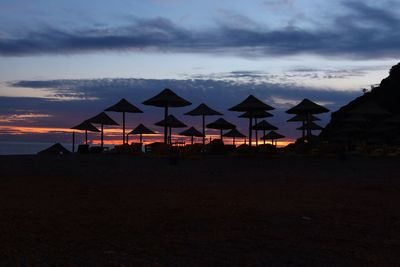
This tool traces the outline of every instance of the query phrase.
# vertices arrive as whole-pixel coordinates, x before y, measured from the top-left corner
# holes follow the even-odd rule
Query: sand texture
[[[333,158],[274,157],[253,156],[214,156],[205,158],[182,159],[172,166],[167,158],[150,158],[134,156],[102,155],[70,155],[66,156],[0,156],[0,266],[250,266],[400,266],[400,159],[363,157],[340,160]]]

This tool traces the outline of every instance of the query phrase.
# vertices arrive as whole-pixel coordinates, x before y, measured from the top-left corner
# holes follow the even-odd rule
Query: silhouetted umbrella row
[[[231,111],[247,112],[246,117],[249,118],[249,144],[251,147],[252,143],[252,138],[253,122],[253,118],[255,118],[259,112],[270,110],[273,110],[274,108],[263,102],[252,95],[249,95],[245,100],[238,104],[228,109]]]
[[[206,139],[205,131],[205,117],[208,116],[223,115],[223,114],[207,106],[207,105],[203,103],[191,111],[190,111],[184,114],[186,115],[195,116],[202,116],[202,124],[203,142],[203,146],[205,143],[205,137]]]
[[[275,109],[252,95],[250,95],[243,101],[228,109],[232,111],[245,112],[238,117],[249,119],[249,131],[248,138],[250,147],[252,144],[252,132],[255,131],[256,137],[256,145],[258,145],[258,131],[263,131],[263,137],[260,139],[266,140],[273,135],[277,136],[275,132],[278,128],[265,120],[258,122],[257,119],[270,117],[274,116],[267,111]],[[169,114],[169,108],[174,107],[182,107],[191,105],[191,103],[167,88],[162,91],[158,94],[142,102],[141,104],[164,108],[164,119],[154,124],[157,126],[164,127],[164,143],[171,143],[171,128],[183,128],[187,125],[174,116]],[[202,102],[198,107],[184,114],[191,116],[202,116],[202,132],[192,127],[178,134],[185,136],[190,136],[193,144],[193,137],[202,137],[204,145],[206,135],[205,128],[215,129],[220,131],[220,135],[221,141],[224,137],[241,138],[247,137],[237,130],[235,125],[227,121],[223,118],[219,118],[213,122],[206,125],[205,116],[222,116],[223,114],[211,108]],[[304,139],[304,131],[308,131],[308,135],[311,135],[311,130],[319,130],[323,128],[314,123],[318,118],[313,115],[329,111],[326,108],[307,99],[305,99],[297,105],[287,111],[287,113],[297,115],[287,121],[302,121],[302,126],[298,128],[302,130]],[[142,134],[153,134],[154,132],[142,124],[140,124],[126,135],[125,118],[125,113],[144,113],[139,108],[130,103],[125,99],[121,99],[119,102],[105,109],[105,111],[118,112],[122,112],[122,144],[128,143],[128,134],[140,134],[140,143],[142,143]],[[87,131],[101,132],[101,148],[104,144],[104,125],[118,125],[118,123],[111,118],[106,113],[103,112],[71,128],[85,131],[85,143],[87,144]],[[96,127],[91,124],[96,124],[100,125],[100,131]],[[223,130],[232,130],[224,135]],[[266,131],[272,131],[267,136]]]

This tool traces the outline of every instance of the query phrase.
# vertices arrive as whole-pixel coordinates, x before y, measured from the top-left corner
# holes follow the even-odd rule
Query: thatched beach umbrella
[[[264,131],[263,132],[263,136],[265,136],[265,131],[278,130],[278,127],[275,126],[269,123],[265,120],[262,120],[262,121],[253,126],[253,129],[257,131],[260,130]],[[263,141],[265,145],[265,140],[266,139],[263,139],[264,141]]]
[[[279,139],[284,138],[285,136],[278,133],[274,131],[272,131],[262,137],[263,140],[271,140],[272,144],[276,146],[277,145],[276,140]],[[275,145],[274,143],[275,140]]]
[[[168,114],[168,108],[171,107],[181,107],[191,105],[191,102],[188,101],[177,95],[171,90],[167,88],[155,96],[143,102],[144,105],[149,105],[159,107],[163,107],[164,109],[164,120],[167,120]],[[167,144],[168,142],[168,126],[164,124],[164,143]]]
[[[233,138],[233,145],[235,145],[235,138],[244,138],[247,136],[241,133],[235,128],[233,129],[232,130],[228,132],[223,135],[225,137],[229,137]]]
[[[195,116],[202,116],[202,123],[203,141],[203,145],[205,144],[205,140],[206,136],[205,131],[205,116],[223,115],[223,114],[207,106],[207,105],[203,103],[191,111],[190,111],[184,114],[186,115]]]
[[[308,129],[304,126],[307,124],[311,125],[310,123],[312,122],[311,117],[312,114],[319,114],[329,112],[329,110],[321,105],[317,104],[312,101],[308,99],[303,99],[300,103],[286,111],[286,113],[291,114],[301,115],[305,116],[305,120],[302,121],[302,139],[304,140],[305,135],[305,131],[307,131],[307,135],[311,137],[311,129]]]
[[[126,99],[122,98],[119,102],[114,105],[109,107],[110,108],[105,109],[105,111],[122,112],[123,118],[123,125],[122,123],[123,129],[123,144],[125,144],[125,113],[143,113],[143,111],[138,108],[127,101]]]
[[[154,134],[155,132],[151,130],[142,124],[139,124],[138,126],[127,134],[127,137],[126,142],[128,142],[128,135],[131,134],[139,134],[140,139],[139,139],[141,144],[142,142],[142,135],[145,134]]]
[[[80,124],[73,127],[71,129],[81,130],[85,131],[85,143],[87,146],[88,142],[88,131],[93,132],[99,132],[101,131],[94,126],[87,120],[86,120]],[[73,131],[73,141],[72,152],[75,152],[75,131]]]
[[[104,112],[101,112],[101,113],[87,120],[90,122],[96,124],[100,124],[101,126],[101,148],[103,148],[104,142],[104,125],[118,125],[118,123],[116,122],[111,118]]]
[[[171,143],[172,135],[172,128],[182,128],[187,127],[187,125],[180,121],[174,116],[172,115],[168,115],[167,118],[156,123],[155,124],[156,126],[165,127],[163,128],[167,127],[167,130],[169,129],[169,138],[167,138],[167,144],[169,139],[169,143]],[[167,135],[168,135],[168,131],[167,131]]]
[[[233,129],[237,127],[233,124],[229,122],[222,118],[220,118],[215,121],[206,125],[207,127],[207,128],[220,130],[220,136],[221,142],[223,139],[223,130]]]
[[[274,108],[266,104],[252,95],[250,95],[243,101],[237,105],[234,106],[229,109],[230,111],[234,111],[249,112],[250,117],[249,118],[249,144],[251,147],[252,143],[252,124],[253,126],[252,119],[253,119],[255,115],[252,115],[255,113],[260,111],[273,110]]]
[[[291,114],[319,114],[328,112],[330,111],[326,108],[308,99],[303,99],[300,103],[286,111],[286,113]]]
[[[179,133],[179,135],[187,136],[191,137],[191,143],[193,146],[194,141],[194,137],[204,137],[204,135],[195,128],[193,127],[191,127],[186,130]]]

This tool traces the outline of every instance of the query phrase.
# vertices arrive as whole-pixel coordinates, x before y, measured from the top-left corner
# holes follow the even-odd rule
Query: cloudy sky
[[[181,115],[203,101],[224,114],[226,118],[244,130],[246,122],[226,110],[252,93],[276,108],[270,121],[281,128],[281,132],[291,138],[296,137],[296,126],[284,122],[289,118],[283,111],[305,97],[325,105],[333,111],[361,94],[362,88],[370,88],[386,76],[391,66],[397,63],[400,53],[400,2],[360,0],[347,1],[287,0],[219,0],[190,1],[186,0],[122,0],[104,1],[0,0],[0,139],[11,141],[63,141],[69,139],[64,130],[99,112],[124,97],[146,112],[142,115],[133,114],[128,117],[128,125],[133,128],[140,120],[157,130],[152,124],[161,118],[161,110],[144,106],[140,103],[167,86],[192,102],[194,106],[171,111],[189,125],[200,126],[199,120]],[[330,119],[327,113],[320,124],[325,124]],[[120,120],[118,114],[110,114],[115,120]]]

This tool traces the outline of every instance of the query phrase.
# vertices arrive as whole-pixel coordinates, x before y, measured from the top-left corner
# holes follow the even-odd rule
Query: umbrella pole
[[[72,136],[72,151],[74,154],[75,150],[75,131],[73,131]]]
[[[249,120],[249,145],[251,148],[252,144],[252,117],[250,117]]]
[[[122,137],[123,143],[124,145],[125,143],[125,112],[121,112],[123,113],[123,137],[122,135],[123,139]]]
[[[259,142],[258,137],[258,130],[257,128],[255,132],[256,136],[256,146],[258,146],[258,140]],[[255,125],[257,125],[258,124],[257,119],[256,117],[255,119]]]
[[[233,137],[233,144],[235,147],[235,137]]]
[[[126,141],[127,145],[129,143],[128,139],[129,141],[129,132],[126,136]]]
[[[304,143],[305,139],[304,141],[305,136],[305,127],[304,129],[305,125],[305,121],[303,118],[302,123],[302,139]]]
[[[194,143],[194,136],[191,136],[191,145],[195,144]]]
[[[220,129],[220,138],[222,142],[223,140],[223,131],[224,130]]]
[[[171,146],[172,142],[172,127],[169,127],[169,143]]]
[[[265,135],[265,130],[263,130],[263,143],[265,146],[265,137],[264,139]]]
[[[205,116],[203,113],[202,117],[202,121],[203,133],[203,145],[205,145],[205,141],[206,137],[205,132]]]
[[[89,131],[85,130],[85,143],[87,146],[88,142],[88,132]]]
[[[104,137],[103,132],[104,128],[103,130],[104,127],[103,126],[105,125],[101,124],[101,148],[103,151],[103,147],[104,139],[103,141]]]
[[[140,142],[142,145],[142,136],[141,132],[139,136],[140,138]]]
[[[164,130],[164,144],[167,144],[168,142],[168,127],[166,121],[167,121],[168,113],[168,106],[165,106],[164,115],[164,123],[165,121]]]

